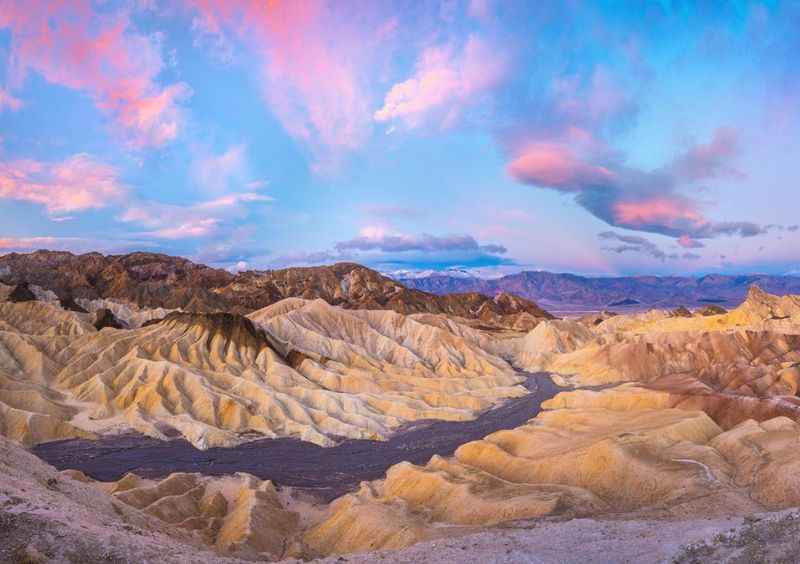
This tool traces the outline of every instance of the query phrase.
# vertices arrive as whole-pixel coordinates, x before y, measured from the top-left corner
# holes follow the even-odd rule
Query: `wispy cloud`
[[[405,219],[417,219],[427,215],[425,211],[415,206],[399,204],[370,204],[361,206],[366,215],[377,218],[386,220]]]
[[[49,214],[56,216],[67,213],[101,208],[120,202],[128,192],[128,188],[120,181],[118,171],[110,165],[101,162],[86,154],[77,154],[63,161],[52,163],[48,163],[31,160],[19,160],[0,163],[0,198],[34,203],[44,207]]]
[[[247,216],[249,205],[267,203],[274,200],[270,196],[256,193],[238,193],[186,206],[181,206],[152,202],[139,203],[129,207],[118,219],[123,222],[140,225],[151,230],[136,234],[141,237],[170,240],[185,239],[196,239],[220,235],[226,225],[233,220],[242,219]],[[230,231],[236,228],[229,225],[225,230]]]
[[[491,44],[486,40],[474,34],[469,36],[460,48],[451,42],[428,47],[421,53],[414,74],[406,80],[395,84],[387,93],[382,107],[374,113],[374,119],[379,122],[392,122],[399,121],[409,128],[432,124],[441,127],[447,127],[457,123],[466,109],[477,102],[480,96],[497,87],[506,77],[510,70],[509,60],[500,45]]]
[[[604,247],[604,250],[620,254],[633,252],[648,255],[658,260],[676,259],[680,256],[674,253],[670,254],[665,253],[659,246],[644,237],[632,235],[623,235],[615,232],[607,231],[598,234],[598,238],[602,240],[619,243],[616,246]]]
[[[154,246],[152,242],[133,239],[119,238],[104,238],[100,239],[81,237],[36,236],[32,237],[0,237],[0,252],[28,252],[42,249],[67,251],[79,253],[100,251],[110,253],[121,253],[150,248]]]
[[[7,0],[0,3],[0,29],[9,29],[11,33],[10,67],[15,83],[20,84],[28,70],[38,72],[49,82],[88,93],[98,108],[110,116],[123,132],[128,143],[134,147],[159,146],[175,139],[183,122],[183,113],[178,103],[190,95],[190,88],[182,82],[161,86],[156,79],[164,66],[159,36],[133,32],[129,14],[125,11],[96,10],[90,0],[77,0],[73,2],[52,2],[45,0],[32,0],[23,3]]]
[[[503,254],[507,252],[507,248],[497,244],[480,245],[471,235],[459,235],[437,236],[428,234],[414,235],[387,233],[379,228],[364,228],[357,237],[346,241],[339,242],[334,246],[338,252],[353,251],[378,251],[391,253],[415,251],[424,252],[436,252],[461,251],[484,252],[494,254]]]
[[[18,110],[23,107],[23,102],[19,99],[10,94],[6,89],[0,88],[0,111],[5,109],[9,109],[13,111]]]
[[[254,0],[186,0],[196,15],[194,27],[202,33],[217,37],[231,37],[248,46],[260,60],[263,94],[273,112],[287,131],[312,151],[318,168],[329,166],[342,154],[362,146],[370,130],[370,103],[365,74],[367,60],[374,54],[370,44],[373,31],[369,21],[370,9],[368,3],[350,7],[341,3],[331,4],[318,0],[299,2],[266,2]]]
[[[248,170],[246,145],[241,144],[232,146],[220,154],[203,154],[197,157],[192,166],[191,172],[195,182],[207,192],[218,194],[240,189],[254,184],[247,180]]]

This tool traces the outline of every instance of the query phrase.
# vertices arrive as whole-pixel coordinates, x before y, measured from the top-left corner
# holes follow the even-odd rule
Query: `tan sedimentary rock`
[[[121,501],[78,472],[58,472],[15,442],[0,436],[0,521],[3,525],[0,541],[0,560],[11,562],[98,562],[103,561],[157,563],[184,563],[188,561],[222,562],[224,558],[212,551],[213,547],[202,543],[196,534],[187,528],[181,529]],[[165,502],[170,505],[177,505],[177,500]],[[228,563],[245,561],[231,558]]]
[[[155,308],[140,308],[134,304],[108,299],[97,299],[91,300],[80,298],[76,302],[80,306],[90,312],[96,312],[100,310],[106,309],[112,312],[115,317],[125,323],[132,328],[136,328],[140,327],[147,322],[162,319],[172,312],[177,310],[173,309]]]
[[[724,458],[706,444],[722,431],[705,413],[666,409],[649,409],[627,412],[596,409],[547,411],[517,429],[494,433],[481,440],[461,445],[452,458],[433,457],[425,467],[403,462],[390,468],[384,480],[362,485],[360,492],[339,498],[331,507],[326,518],[306,533],[303,540],[318,553],[358,551],[403,546],[434,536],[437,524],[466,527],[494,525],[506,521],[554,515],[581,515],[636,509],[657,504],[667,504],[697,497],[724,486],[732,470]]]
[[[721,410],[714,407],[719,402],[732,408],[739,397],[746,414],[741,418],[726,416],[726,427],[737,423],[759,412],[746,397],[768,400],[761,409],[769,419],[769,405],[777,409],[771,416],[793,411],[800,372],[800,308],[796,297],[774,297],[752,288],[745,304],[730,312],[721,315],[686,317],[656,311],[627,316],[619,315],[593,326],[547,321],[509,346],[514,364],[528,370],[546,370],[554,372],[557,380],[584,385],[598,385],[622,382],[636,382],[684,397],[707,396],[696,400],[693,408],[712,409],[721,417]]]
[[[667,407],[704,411],[726,430],[748,419],[764,420],[779,416],[800,419],[800,400],[797,396],[800,376],[800,300],[796,297],[771,296],[754,287],[741,307],[727,313],[687,318],[660,311],[615,316],[580,332],[575,326],[546,320],[526,337],[510,343],[513,363],[528,370],[548,370],[554,372],[556,381],[581,385],[607,385],[625,382],[637,383],[600,393],[584,390],[562,394],[547,404],[551,406],[626,408],[634,405]]]
[[[76,337],[96,332],[88,316],[83,316],[65,310],[53,304],[36,301],[19,303],[0,302],[0,331],[5,331],[30,335]]]
[[[729,429],[749,419],[763,421],[779,416],[800,419],[800,398],[785,395],[761,397],[736,393],[714,391],[689,375],[678,378],[670,378],[655,384],[657,388],[635,383],[624,384],[600,391],[588,390],[578,390],[563,392],[543,403],[543,407],[551,409],[570,408],[599,408],[621,411],[646,408],[673,408],[705,412],[724,429]]]
[[[785,417],[779,417],[758,423],[751,419],[714,438],[709,444],[726,457],[735,468],[734,480],[738,486],[748,488],[752,498],[767,507],[775,509],[800,505],[800,425]]]
[[[252,315],[257,323],[233,314],[170,313],[165,320],[133,330],[104,329],[98,332],[87,321],[92,317],[40,302],[0,303],[0,402],[5,433],[29,444],[45,440],[133,429],[161,439],[176,430],[199,448],[235,444],[253,437],[295,437],[327,446],[333,444],[331,437],[383,439],[402,423],[419,419],[467,420],[505,398],[523,396],[522,379],[504,360],[481,349],[475,331],[466,327],[448,330],[389,311],[351,311],[331,306],[321,300],[305,302],[292,301]]]
[[[142,479],[132,474],[127,475],[117,482],[94,484],[110,494],[112,498],[133,507],[174,527],[188,531],[199,540],[221,553],[278,560],[287,555],[291,537],[296,533],[299,519],[297,514],[285,509],[272,483],[260,480],[251,475],[239,473],[222,477],[210,477],[197,474],[175,473],[159,481]]]
[[[146,480],[129,473],[117,482],[97,482],[77,471],[58,472],[12,441],[0,436],[0,522],[4,523],[0,542],[0,558],[4,561],[34,561],[23,557],[27,553],[48,555],[40,561],[73,562],[217,562],[275,561],[302,552],[294,540],[299,522],[298,514],[287,509],[271,483],[246,474],[217,477],[177,473],[160,480]]]
[[[11,293],[15,287],[1,283],[0,284],[0,301],[6,301]]]
[[[675,399],[670,393],[646,388],[634,383],[629,383],[603,390],[592,390],[580,389],[571,391],[561,392],[551,399],[542,403],[542,407],[546,409],[572,409],[597,408],[615,411],[630,411],[642,409],[667,409],[675,407]]]

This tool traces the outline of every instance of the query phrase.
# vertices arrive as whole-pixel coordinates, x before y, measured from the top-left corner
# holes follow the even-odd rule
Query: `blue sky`
[[[530,268],[596,274],[742,272],[797,272],[800,267],[797,166],[800,155],[800,77],[795,69],[800,50],[800,3],[772,1],[537,2],[482,0],[359,2],[221,0],[62,2],[0,0],[0,253],[45,248],[112,253],[147,250],[183,255],[209,264],[234,269],[356,261],[388,271],[462,267],[489,274]]]

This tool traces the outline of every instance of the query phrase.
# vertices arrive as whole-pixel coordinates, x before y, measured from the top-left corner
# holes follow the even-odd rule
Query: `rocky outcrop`
[[[94,314],[94,320],[93,325],[98,331],[105,328],[122,329],[128,329],[128,325],[116,318],[116,316],[108,309],[99,309]]]
[[[672,311],[671,314],[674,317],[691,317],[693,313],[684,306],[680,306]]]
[[[191,474],[176,474],[159,481],[147,481],[130,474],[116,483],[98,483],[75,471],[58,472],[18,445],[0,435],[0,562],[69,562],[172,563],[201,562],[230,564],[279,559],[290,554],[293,529],[297,524],[298,515],[286,509],[271,484],[243,474],[214,478]]]
[[[281,560],[298,549],[289,542],[298,529],[299,517],[296,513],[286,510],[271,482],[260,480],[251,475],[240,473],[222,477],[208,477],[197,474],[175,473],[159,481],[142,479],[131,473],[116,482],[105,483],[93,482],[78,473],[66,471],[72,478],[93,484],[116,500],[162,522],[166,525],[186,532],[197,540],[220,553],[261,560]]]
[[[72,296],[67,296],[67,297],[59,299],[59,303],[60,307],[64,309],[69,311],[73,311],[79,313],[89,313],[88,310],[84,309],[81,305],[76,302]]]
[[[7,295],[7,300],[14,303],[28,302],[37,300],[37,298],[27,283],[21,283],[16,285],[12,291]]]
[[[727,313],[727,310],[723,307],[716,305],[708,305],[698,309],[693,314],[707,317],[710,316],[721,315]]]
[[[384,480],[363,484],[359,491],[334,501],[325,518],[302,537],[309,549],[321,554],[403,547],[441,534],[442,527],[488,526],[510,521],[551,516],[569,517],[627,511],[657,506],[666,508],[689,504],[700,497],[705,500],[707,514],[727,509],[732,504],[751,509],[760,507],[727,484],[735,472],[729,461],[708,444],[723,432],[711,419],[701,412],[661,409],[614,412],[597,409],[577,409],[546,412],[519,428],[495,433],[460,447],[452,458],[434,457],[425,467],[402,463],[390,468]]]
[[[36,284],[63,299],[70,297],[90,312],[100,308],[117,309],[102,300],[111,300],[128,309],[154,309],[211,312],[219,311],[246,314],[287,298],[319,299],[347,309],[373,309],[392,310],[402,314],[425,313],[443,314],[476,321],[494,328],[510,328],[525,331],[531,329],[539,320],[551,316],[533,302],[507,294],[490,297],[475,292],[458,295],[440,296],[411,289],[375,271],[353,263],[341,263],[329,266],[246,272],[235,274],[194,263],[186,259],[151,253],[138,253],[116,256],[105,256],[98,253],[75,255],[66,252],[39,251],[29,254],[9,254],[0,256],[0,268],[5,274],[3,282]],[[128,324],[139,326],[148,319],[135,319],[132,312]],[[113,311],[122,320],[125,312]]]
[[[329,447],[339,438],[384,439],[401,424],[422,419],[468,420],[506,398],[523,396],[522,379],[505,361],[479,346],[489,338],[480,332],[448,320],[440,327],[389,311],[354,311],[332,306],[321,300],[294,300],[286,305],[279,303],[246,317],[228,313],[169,313],[166,318],[137,329],[94,328],[88,315],[71,312],[45,302],[0,303],[0,430],[28,444],[61,438],[87,436],[133,429],[162,440],[180,434],[199,448],[234,445],[257,437],[294,437]]]

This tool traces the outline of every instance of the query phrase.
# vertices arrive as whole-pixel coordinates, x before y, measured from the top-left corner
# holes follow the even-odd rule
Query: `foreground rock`
[[[442,562],[464,549],[493,561],[514,561],[526,550],[534,550],[542,562],[610,562],[638,555],[648,561],[692,561],[691,555],[730,551],[717,534],[733,527],[749,527],[748,522],[729,515],[748,515],[800,504],[797,443],[800,429],[795,422],[779,419],[757,424],[750,421],[724,433],[703,413],[674,410],[635,410],[610,416],[600,410],[557,410],[542,415],[522,427],[464,445],[452,458],[435,457],[424,467],[402,463],[389,470],[385,480],[363,484],[359,492],[342,497],[327,507],[315,506],[252,476],[241,473],[215,478],[180,472],[161,480],[146,480],[131,474],[113,483],[97,483],[72,470],[59,474],[10,441],[0,438],[0,519],[5,533],[0,539],[0,556],[53,555],[85,561],[113,558],[125,562],[188,560],[210,562],[229,557],[263,560],[342,554],[404,548],[423,541],[436,543],[379,557],[390,562]],[[798,528],[791,519],[778,525],[784,543],[790,543]],[[753,441],[763,449],[763,458],[753,459]],[[567,546],[573,547],[566,556],[558,551]],[[768,514],[754,519],[774,519]]]
[[[0,561],[16,562],[231,563],[276,559],[276,554],[304,556],[300,533],[319,517],[316,510],[277,491],[268,484],[240,475],[216,480],[192,474],[176,475],[158,483],[129,476],[117,483],[95,483],[74,472],[59,473],[13,443],[0,436]],[[800,521],[795,511],[739,517],[689,518],[669,521],[644,514],[631,514],[628,519],[579,518],[568,521],[513,522],[500,529],[439,528],[437,538],[402,550],[346,555],[347,562],[427,563],[434,564],[464,561],[466,553],[472,561],[511,563],[529,560],[532,554],[542,564],[633,561],[670,562],[720,561],[791,561],[795,554]],[[341,557],[334,556],[322,561],[339,564]]]
[[[146,562],[150,563],[200,561],[238,561],[220,558],[189,532],[110,496],[100,488],[81,482],[59,473],[13,442],[0,436],[0,562]]]
[[[402,550],[389,550],[347,555],[347,562],[399,564],[415,563],[444,564],[467,561],[512,564],[531,561],[543,564],[615,564],[621,562],[644,562],[658,564],[696,564],[700,562],[740,563],[763,562],[796,562],[796,540],[800,530],[800,513],[793,511],[757,514],[744,517],[724,517],[665,521],[642,515],[632,515],[628,518],[608,520],[583,518],[566,521],[524,522],[482,532],[427,541]],[[328,564],[342,561],[334,556],[319,561]]]

